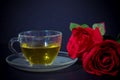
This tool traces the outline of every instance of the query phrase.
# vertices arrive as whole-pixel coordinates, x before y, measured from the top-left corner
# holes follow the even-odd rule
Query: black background
[[[71,35],[71,31],[69,29],[69,24],[72,22],[80,24],[84,24],[85,23],[89,25],[90,26],[92,26],[92,24],[101,22],[105,22],[106,30],[106,34],[109,34],[115,37],[117,37],[117,34],[120,33],[120,12],[119,4],[118,0],[1,0],[0,3],[0,39],[1,49],[0,47],[1,52],[0,54],[2,54],[1,59],[3,59],[1,64],[0,65],[5,64],[5,57],[9,55],[8,43],[11,38],[13,37],[17,37],[18,33],[23,31],[30,30],[41,30],[45,29],[58,30],[62,32],[63,33],[63,37],[62,46],[61,50],[66,51],[66,45],[70,35]],[[95,78],[98,80],[95,76],[94,78]],[[7,75],[9,74],[4,73]],[[28,73],[26,76],[29,75]],[[87,76],[82,76],[85,77]]]
[[[89,25],[90,26],[92,26],[92,24],[101,22],[105,22],[106,28],[106,34],[110,34],[116,37],[119,32],[120,26],[120,19],[119,10],[120,12],[119,6],[119,2],[117,2],[117,0],[94,0],[1,0],[0,3],[1,7],[0,14],[1,18],[0,29],[1,30],[0,33],[1,36],[0,43],[4,43],[7,44],[9,40],[13,37],[16,37],[18,33],[27,30],[36,30],[49,29],[58,30],[62,32],[63,32],[63,46],[62,50],[66,50],[65,47],[71,32],[69,29],[69,24],[72,22],[80,24],[84,24],[85,23]]]

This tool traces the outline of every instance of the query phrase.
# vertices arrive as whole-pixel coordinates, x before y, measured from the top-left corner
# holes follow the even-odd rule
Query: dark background
[[[92,26],[92,24],[101,22],[105,22],[106,28],[106,34],[110,34],[114,36],[115,38],[119,32],[120,26],[120,17],[119,10],[120,12],[118,0],[76,0],[1,0],[0,3],[0,8],[1,6],[0,13],[0,21],[1,19],[0,26],[0,33],[1,37],[0,39],[0,43],[5,44],[7,44],[9,40],[13,37],[16,37],[18,33],[27,30],[36,30],[49,29],[58,30],[62,32],[63,32],[63,38],[62,49],[60,50],[66,50],[66,45],[71,32],[69,29],[69,24],[72,22],[80,24],[84,24],[85,23],[89,25],[90,26]]]
[[[67,69],[56,72],[46,73],[38,73],[40,74],[34,73],[28,73],[20,71],[10,67],[5,61],[5,58],[11,53],[8,48],[8,44],[9,40],[13,37],[17,37],[18,33],[23,31],[30,30],[41,30],[45,29],[58,30],[62,32],[63,33],[63,37],[62,46],[61,50],[66,51],[66,45],[69,38],[71,34],[71,31],[69,30],[69,26],[71,22],[82,24],[86,23],[90,26],[92,26],[92,24],[101,22],[105,22],[106,30],[106,34],[109,34],[113,36],[113,37],[117,37],[117,34],[120,33],[120,8],[118,0],[0,0],[0,52],[0,69],[1,77],[4,77],[3,80],[16,80],[14,79],[24,80],[28,79],[29,80],[34,80],[35,76],[38,79],[44,78],[44,80],[48,77],[48,79],[46,80],[64,80],[62,79],[71,80],[81,80],[112,80],[116,80],[116,78],[120,78],[118,74],[118,77],[114,78],[106,77],[108,78],[92,76],[91,75],[86,73],[80,66],[80,65],[76,63],[76,64]]]

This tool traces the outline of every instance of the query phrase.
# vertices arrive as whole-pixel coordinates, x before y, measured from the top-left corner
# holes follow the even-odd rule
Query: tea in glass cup
[[[21,50],[23,54],[23,55],[25,58],[30,64],[31,65],[51,65],[55,59],[59,52],[61,47],[62,37],[62,32],[58,31],[50,30],[42,30],[40,31],[28,31],[22,32],[18,34],[18,37],[14,38],[11,39],[9,45],[10,45],[9,47],[12,52],[18,54],[18,53],[13,46],[13,45],[16,41],[20,43]]]

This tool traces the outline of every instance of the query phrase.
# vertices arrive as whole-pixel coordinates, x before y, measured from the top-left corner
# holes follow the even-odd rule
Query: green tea
[[[21,48],[23,53],[26,58],[30,63],[31,64],[41,64],[48,65],[52,64],[53,61],[56,57],[60,49],[60,46],[56,45],[52,44],[54,45],[47,46],[43,46],[37,47],[39,46],[35,47],[30,47],[24,44],[20,46],[22,47]]]

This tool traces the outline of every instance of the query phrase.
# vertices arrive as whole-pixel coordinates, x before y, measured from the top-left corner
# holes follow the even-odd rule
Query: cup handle
[[[12,38],[9,42],[8,46],[10,51],[13,53],[17,54],[17,56],[19,52],[17,52],[15,48],[13,46],[15,42],[19,42],[17,37],[13,37],[15,38]]]

